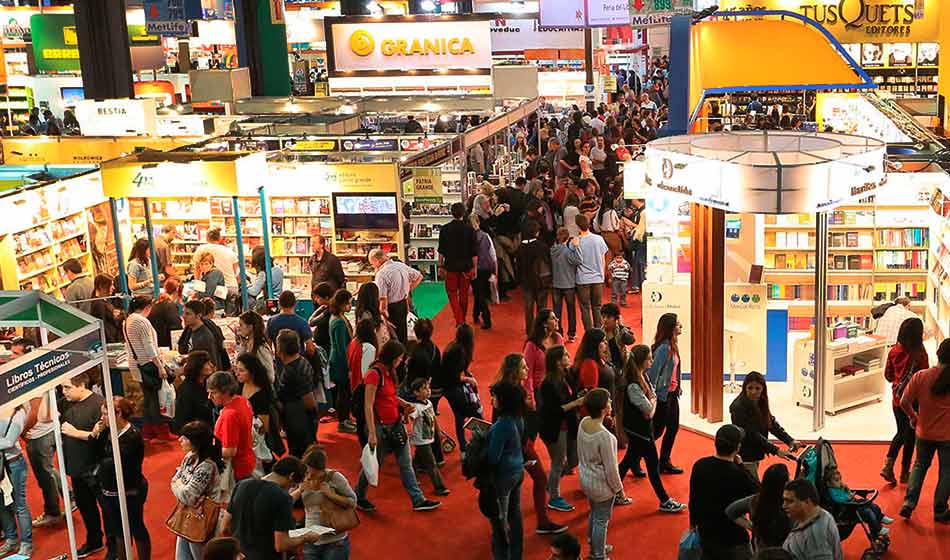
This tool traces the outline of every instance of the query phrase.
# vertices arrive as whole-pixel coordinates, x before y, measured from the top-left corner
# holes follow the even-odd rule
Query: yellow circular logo
[[[358,29],[352,33],[349,39],[349,45],[353,53],[362,57],[369,56],[373,52],[375,45],[374,39],[366,30]]]

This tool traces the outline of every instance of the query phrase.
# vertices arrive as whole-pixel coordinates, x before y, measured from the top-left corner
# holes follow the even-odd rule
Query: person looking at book
[[[305,527],[322,526],[329,526],[329,521],[323,518],[322,513],[327,505],[336,509],[352,509],[356,507],[357,496],[344,475],[340,471],[328,469],[325,450],[313,446],[304,454],[302,462],[306,467],[306,474],[302,483],[294,490],[289,493],[293,499],[300,497],[304,506],[305,514]],[[348,560],[350,556],[350,543],[347,531],[325,534],[316,542],[303,545],[304,560]]]
[[[196,299],[210,297],[214,299],[216,308],[223,308],[226,297],[222,297],[221,291],[217,288],[225,286],[225,276],[223,271],[217,266],[217,262],[213,252],[206,250],[199,250],[194,257],[193,268],[194,278],[201,281],[205,286],[198,285],[192,293],[191,298]]]
[[[224,278],[224,286],[228,287],[229,292],[236,293],[238,286],[237,274],[238,270],[238,259],[234,250],[224,244],[224,239],[220,228],[215,227],[208,230],[207,237],[207,243],[197,247],[196,255],[206,251],[212,254],[217,267],[223,274]]]
[[[309,262],[311,273],[311,286],[316,286],[323,282],[328,283],[334,292],[346,286],[346,278],[339,258],[329,251],[326,240],[323,235],[315,235],[312,242],[314,253]]]
[[[270,267],[271,271],[270,280],[270,290],[269,295],[266,289],[267,268],[265,251],[263,246],[257,246],[252,250],[251,265],[256,274],[254,282],[247,290],[248,297],[255,300],[252,306],[255,309],[263,310],[265,306],[265,301],[274,294],[280,294],[283,290],[283,286],[284,272],[280,266],[271,262]]]
[[[128,286],[133,296],[144,295],[152,295],[153,289],[153,278],[150,265],[150,256],[149,243],[147,239],[143,238],[135,241],[130,252],[127,268]]]
[[[898,341],[898,334],[902,324],[905,320],[920,317],[909,309],[911,301],[909,297],[905,296],[900,296],[894,300],[894,305],[887,309],[877,322],[874,334],[885,339],[888,345],[895,345]]]

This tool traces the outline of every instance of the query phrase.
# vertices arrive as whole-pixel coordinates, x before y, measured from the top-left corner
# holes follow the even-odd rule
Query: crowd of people
[[[153,533],[166,531],[143,523],[150,485],[168,484],[178,506],[168,523],[176,539],[175,560],[274,559],[292,551],[309,560],[342,560],[350,557],[350,533],[359,523],[354,511],[376,512],[372,498],[386,458],[393,456],[412,511],[435,511],[452,494],[443,472],[446,452],[460,451],[462,473],[477,489],[494,560],[515,560],[524,557],[523,482],[530,477],[536,534],[551,535],[551,558],[579,560],[583,546],[556,517],[586,507],[588,558],[609,559],[608,529],[613,509],[632,503],[623,489],[629,474],[649,480],[660,514],[687,514],[700,558],[715,559],[841,559],[836,523],[812,481],[791,479],[787,465],[774,463],[760,476],[760,462],[769,454],[793,461],[799,446],[771,413],[765,377],[752,371],[729,409],[732,421],[716,433],[713,453],[691,465],[688,495],[681,501],[667,492],[665,479],[685,473],[674,461],[682,388],[679,318],[670,312],[659,319],[654,340],[639,342],[621,317],[629,295],[639,293],[646,274],[646,218],[643,201],[623,199],[621,162],[631,156],[629,147],[653,139],[667,115],[666,60],[656,60],[647,81],[625,79],[613,103],[588,114],[576,108],[566,119],[530,119],[516,140],[528,164],[522,177],[498,188],[483,180],[467,201],[451,205],[452,221],[441,228],[437,254],[456,330],[442,349],[435,342],[433,321],[418,317],[410,327],[411,294],[423,274],[377,249],[367,255],[376,277],[351,294],[340,261],[317,236],[311,261],[313,313],[308,319],[297,315],[297,295],[283,289],[283,270],[266,265],[263,251],[253,252],[249,310],[238,304],[238,259],[215,229],[195,254],[191,272],[201,286],[185,294],[168,252],[177,230],[165,227],[154,246],[161,292],[155,301],[149,243],[135,242],[128,262],[128,303],[117,303],[113,278],[85,274],[79,261],[66,261],[66,299],[103,321],[108,342],[125,342],[132,376],[140,381],[141,408],[124,395],[113,401],[120,457],[114,456],[102,384],[91,372],[72,377],[59,389],[65,468],[85,532],[79,558],[107,549],[106,558],[125,558],[116,469],[121,464],[131,535],[139,559],[149,560]],[[950,412],[950,340],[940,345],[937,367],[929,369],[918,318],[904,321],[887,362],[899,428],[881,476],[896,484],[894,466],[902,449],[900,481],[909,483],[902,516],[910,518],[935,453],[946,476]],[[32,554],[32,528],[62,523],[51,402],[40,396],[28,405],[0,413],[0,446],[9,476],[0,481],[3,541],[0,554]],[[482,405],[475,364],[477,329],[493,329],[493,309],[518,289],[523,300],[524,340],[503,358]],[[149,480],[144,461],[151,444],[177,439],[184,457],[169,482]],[[20,435],[43,498],[44,514],[33,520],[26,501],[26,464],[18,440]],[[319,435],[323,424],[359,441],[362,456],[346,455]],[[821,473],[822,487],[846,502],[854,497],[836,468]],[[886,537],[891,519],[871,502],[866,512],[875,539]],[[587,504],[572,503],[560,492],[563,477],[577,475]],[[234,329],[237,351],[229,354],[217,316],[238,315]],[[163,414],[159,395],[169,383],[177,388],[173,416]],[[947,522],[947,484],[939,484],[934,518]],[[190,513],[213,514],[214,522],[198,529],[178,521]],[[353,482],[332,466],[358,462],[362,471]],[[452,412],[454,430],[440,425],[443,398]],[[159,348],[176,348],[183,361],[167,364]],[[267,311],[267,285],[278,298],[278,310]],[[300,527],[328,526],[333,532],[296,531]],[[787,447],[783,450],[768,439],[771,433]],[[573,357],[566,345],[580,340]],[[915,443],[919,458],[910,471]]]

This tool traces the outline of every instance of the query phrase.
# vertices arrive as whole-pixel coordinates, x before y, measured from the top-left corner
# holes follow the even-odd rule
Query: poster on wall
[[[413,168],[413,188],[415,199],[418,203],[431,204],[440,203],[443,201],[442,192],[442,177],[441,168],[437,167]]]
[[[934,67],[938,66],[939,60],[939,43],[921,43],[917,45],[917,67]]]
[[[766,340],[763,335],[767,330],[767,309],[766,284],[728,283],[724,285],[724,372],[727,376],[731,373],[738,375],[753,371],[766,372]]]
[[[862,45],[862,52],[861,65],[865,67],[884,67],[884,51],[882,43],[867,43]]]
[[[916,61],[913,43],[887,43],[884,52],[887,66],[896,68],[907,67],[912,67]]]
[[[670,283],[663,283],[645,282],[642,287],[643,340],[653,341],[656,334],[656,327],[661,316],[667,313],[674,313],[682,327],[682,331],[679,336],[680,344],[681,373],[686,374],[691,373],[691,353],[690,349],[691,325],[691,292],[689,283],[684,282]]]

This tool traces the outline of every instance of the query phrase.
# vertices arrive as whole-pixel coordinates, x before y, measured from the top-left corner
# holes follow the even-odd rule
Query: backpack
[[[885,313],[888,309],[896,305],[894,302],[887,302],[876,306],[871,309],[871,314],[872,318],[876,319],[880,319]]]
[[[358,424],[365,424],[365,383],[361,382],[353,391],[351,402],[351,411]],[[384,386],[386,377],[384,372],[374,364],[369,371],[376,371],[380,379],[380,383],[378,387],[377,392]]]
[[[476,485],[478,485],[479,481],[490,476],[491,466],[487,463],[486,458],[489,447],[489,438],[487,432],[474,432],[467,446],[465,456],[462,462],[462,474],[467,479],[476,479]]]

